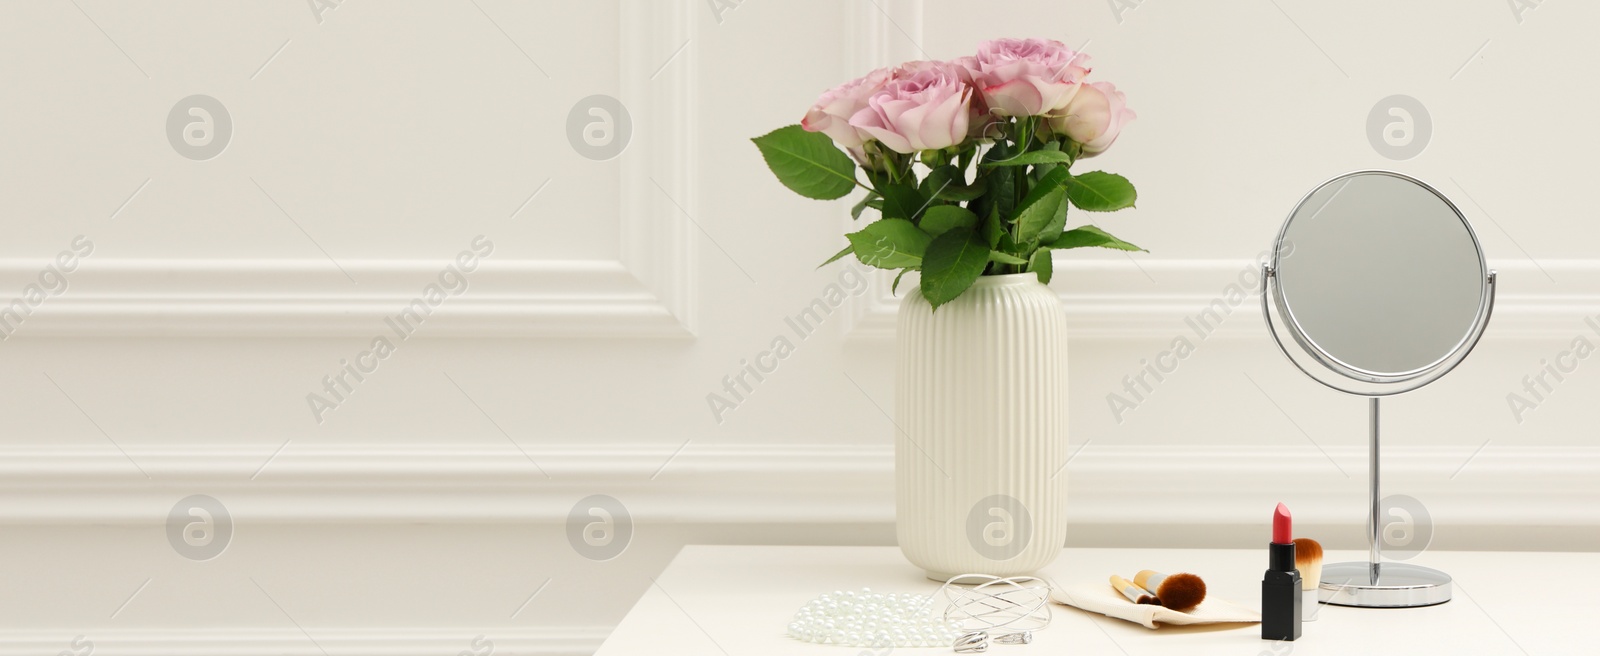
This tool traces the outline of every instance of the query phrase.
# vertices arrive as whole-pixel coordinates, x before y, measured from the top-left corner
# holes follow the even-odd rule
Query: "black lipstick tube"
[[[1291,543],[1283,544],[1269,542],[1269,568],[1265,573],[1262,585],[1261,626],[1263,639],[1294,641],[1301,636],[1302,579],[1296,567],[1295,545]]]

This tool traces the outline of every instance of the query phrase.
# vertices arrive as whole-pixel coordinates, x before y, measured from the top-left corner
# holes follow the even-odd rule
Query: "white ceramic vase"
[[[1061,469],[1067,454],[1067,335],[1061,299],[1031,273],[981,277],[964,294],[934,311],[917,289],[905,294],[898,315],[896,442],[897,538],[904,555],[936,581],[967,572],[1004,576],[1032,573],[1053,561],[1065,545],[1066,473]]]

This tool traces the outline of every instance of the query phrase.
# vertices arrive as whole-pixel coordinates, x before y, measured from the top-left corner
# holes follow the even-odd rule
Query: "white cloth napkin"
[[[1053,588],[1049,596],[1054,602],[1141,624],[1151,629],[1158,628],[1157,623],[1181,625],[1216,623],[1259,623],[1261,619],[1258,611],[1229,601],[1208,596],[1201,604],[1185,612],[1181,612],[1154,605],[1135,604],[1117,592],[1105,582],[1093,583],[1082,583]]]

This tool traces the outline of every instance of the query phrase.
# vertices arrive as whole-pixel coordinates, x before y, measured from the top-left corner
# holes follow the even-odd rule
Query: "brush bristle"
[[[1322,559],[1323,555],[1323,549],[1319,542],[1313,539],[1307,538],[1297,538],[1292,542],[1295,544],[1297,565],[1313,561]]]
[[[1161,605],[1161,602],[1155,597],[1146,595],[1141,597],[1136,603],[1140,605]]]
[[[1185,611],[1193,608],[1204,601],[1206,594],[1206,586],[1203,580],[1194,574],[1178,573],[1167,577],[1161,584],[1156,592],[1161,605],[1172,610]]]
[[[1300,571],[1303,590],[1316,589],[1320,581],[1323,557],[1323,548],[1316,540],[1308,538],[1298,538],[1294,540],[1296,560],[1296,568]]]

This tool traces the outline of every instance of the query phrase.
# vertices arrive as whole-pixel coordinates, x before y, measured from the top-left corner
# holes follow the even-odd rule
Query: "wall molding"
[[[1231,311],[1215,310],[1224,317],[1208,335],[1212,338],[1267,338],[1267,332],[1260,316],[1257,266],[1247,259],[1215,259],[1181,260],[1110,258],[1085,259],[1066,252],[1057,255],[1052,285],[1063,299],[1071,337],[1082,339],[1165,338],[1194,332],[1185,321],[1199,316],[1217,302]],[[1600,314],[1600,260],[1555,260],[1490,262],[1500,275],[1496,309],[1484,339],[1565,339],[1590,331],[1583,318]],[[854,302],[848,333],[852,338],[875,340],[893,339],[899,299],[891,294],[883,276],[877,276],[868,292]],[[902,295],[914,287],[914,273],[901,282]],[[1234,297],[1230,286],[1240,283],[1247,298]]]
[[[2,326],[15,337],[64,336],[372,336],[391,333],[383,319],[400,313],[445,271],[448,260],[354,260],[341,263],[362,284],[353,287],[323,262],[307,260],[202,260],[88,259],[69,278],[69,290],[42,303],[12,332],[9,321]],[[682,318],[622,263],[593,261],[499,261],[490,256],[468,278],[468,290],[441,303],[416,336],[688,337]],[[1258,280],[1248,260],[1163,260],[1075,259],[1059,257],[1053,286],[1063,298],[1072,336],[1079,339],[1162,338],[1192,331],[1184,321],[1233,299],[1229,285]],[[1501,292],[1486,340],[1568,338],[1588,331],[1583,318],[1600,314],[1600,260],[1542,262],[1542,270],[1526,262],[1499,263]],[[873,287],[849,307],[847,334],[856,339],[892,339],[899,300],[875,276]],[[1265,338],[1254,287],[1217,324],[1213,337]],[[0,288],[18,295],[47,261],[4,260],[0,264]],[[913,274],[903,284],[902,294],[916,280]]]
[[[578,499],[599,492],[621,499],[634,523],[696,525],[785,524],[792,534],[825,528],[835,536],[860,536],[847,527],[890,526],[893,520],[893,454],[890,445],[639,445],[528,447],[550,478],[542,477],[515,448],[440,443],[424,445],[291,445],[251,480],[275,446],[199,446],[129,447],[128,452],[151,476],[144,479],[115,448],[0,445],[0,526],[35,531],[78,525],[162,525],[173,502],[190,494],[212,494],[225,504],[235,524],[510,523],[560,525]],[[1262,509],[1287,496],[1303,524],[1333,548],[1352,548],[1360,533],[1365,499],[1363,447],[1328,447],[1326,456],[1309,445],[1261,447],[1127,446],[1089,443],[1062,470],[1069,479],[1071,541],[1148,546],[1178,540],[1198,546],[1238,546],[1263,531]],[[1451,543],[1510,548],[1593,548],[1600,510],[1592,501],[1600,491],[1600,447],[1545,448],[1486,446],[1386,448],[1386,491],[1421,498]],[[80,634],[94,643],[95,656],[279,656],[283,655],[414,656],[462,653],[479,634],[494,642],[496,654],[588,655],[598,649],[613,627],[306,627],[320,647],[293,628],[0,629],[0,656],[62,652]]]
[[[68,336],[203,336],[260,337],[331,336],[397,337],[383,319],[402,313],[451,264],[450,260],[347,260],[341,266],[361,283],[353,286],[324,262],[299,259],[271,260],[203,260],[87,259],[69,277],[68,290],[39,304],[20,324],[0,315],[0,333],[13,338]],[[466,276],[467,288],[435,306],[415,331],[415,336],[687,336],[679,319],[621,263],[592,261],[497,261],[492,255]],[[44,261],[0,261],[0,288],[18,294],[44,265]],[[11,297],[0,297],[0,305],[10,304]]]
[[[698,207],[695,177],[699,167],[696,152],[697,125],[696,4],[686,0],[653,2],[621,12],[621,101],[630,108],[635,140],[621,157],[621,263],[657,296],[658,304],[680,323],[683,330],[692,335],[697,327],[698,230],[694,222]]]
[[[893,452],[889,445],[719,445],[690,443],[675,454],[675,446],[525,446],[548,479],[511,445],[310,445],[293,443],[261,469],[278,444],[231,447],[195,445],[127,447],[127,457],[111,447],[0,446],[0,525],[161,524],[174,502],[190,494],[208,494],[222,501],[236,522],[291,523],[562,523],[577,500],[597,492],[619,498],[635,521],[699,524],[777,523],[879,524],[893,521]],[[1081,525],[1254,525],[1263,499],[1294,495],[1297,513],[1359,522],[1365,493],[1365,447],[1326,447],[1327,455],[1309,445],[1257,447],[1129,446],[1088,443],[1062,470],[1069,477],[1071,522]],[[1385,490],[1424,499],[1436,517],[1463,526],[1600,525],[1600,447],[1526,447],[1492,444],[1454,447],[1385,447]],[[130,456],[149,474],[148,480],[127,461]]]
[[[322,628],[306,627],[316,644],[294,627],[282,630],[156,628],[135,630],[52,631],[44,630],[0,630],[0,656],[33,656],[39,654],[72,653],[73,641],[80,639],[91,643],[94,656],[323,656],[328,653],[343,656],[436,656],[473,652],[473,641],[481,636],[492,644],[492,654],[567,656],[589,655],[596,651],[614,627],[532,627],[475,629],[467,628]]]
[[[634,137],[620,158],[620,261],[484,260],[485,272],[473,275],[472,292],[444,303],[437,326],[430,325],[418,335],[691,338],[696,325],[697,234],[691,214],[696,211],[694,146],[696,137],[695,4],[682,0],[647,4],[621,13],[621,99],[630,110]],[[341,260],[339,264],[358,283],[354,285],[322,258],[224,260],[159,258],[110,259],[97,255],[82,259],[80,269],[69,274],[67,291],[42,303],[17,332],[17,336],[333,336],[373,334],[382,318],[398,312],[443,270],[448,260]],[[9,303],[52,262],[46,258],[0,259],[0,305]]]

